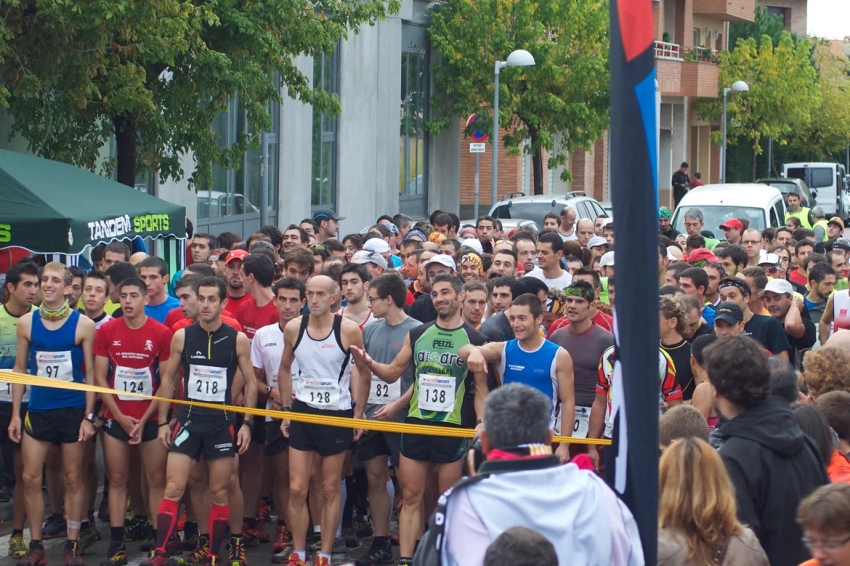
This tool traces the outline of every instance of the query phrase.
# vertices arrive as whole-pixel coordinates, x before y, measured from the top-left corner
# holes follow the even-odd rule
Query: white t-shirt
[[[574,226],[572,234],[568,236],[565,235],[559,231],[560,232],[558,232],[561,237],[563,241],[577,241],[577,231],[575,226]]]
[[[567,288],[572,283],[572,275],[567,271],[563,270],[560,276],[554,279],[550,279],[546,277],[543,271],[540,267],[535,267],[533,270],[526,274],[527,277],[533,277],[542,281],[550,288],[555,287],[562,290]]]
[[[275,323],[261,328],[256,332],[251,345],[251,359],[253,367],[264,369],[267,384],[275,390],[278,386],[278,380],[277,376],[284,349],[284,336],[279,324]],[[297,361],[293,361],[292,370],[293,393],[297,387],[298,369]],[[273,403],[270,396],[266,402],[266,409],[271,411]],[[266,421],[272,421],[271,417],[266,417]]]

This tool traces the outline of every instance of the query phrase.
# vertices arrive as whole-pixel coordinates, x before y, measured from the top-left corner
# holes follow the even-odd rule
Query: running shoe
[[[63,517],[50,516],[44,524],[42,531],[42,536],[43,540],[49,540],[59,538],[63,538],[67,536],[67,520]]]
[[[166,543],[166,555],[172,556],[179,555],[183,553],[183,549],[181,540],[175,532],[169,539]]]
[[[186,520],[184,524],[183,533],[183,541],[182,545],[184,551],[192,551],[198,546],[199,533],[197,521],[193,520]]]
[[[244,546],[241,537],[232,537],[229,547],[229,566],[247,566],[247,554]]]
[[[274,543],[272,551],[274,555],[281,553],[289,547],[291,546],[292,539],[291,534],[286,528],[285,526],[279,525],[276,528]]]
[[[140,566],[169,566],[168,563],[167,554],[155,551],[151,551],[149,558]]]
[[[282,554],[282,553],[273,557],[272,562],[275,564],[286,566],[308,566],[306,562],[300,559],[299,555],[293,552],[286,556]]]
[[[332,554],[343,554],[348,553],[349,547],[346,543],[345,539],[341,538],[335,538],[333,543]],[[310,550],[311,550],[317,553],[321,551],[321,539],[310,546]]]
[[[9,548],[8,555],[14,558],[19,559],[23,558],[27,554],[28,548],[24,541],[23,536],[11,536],[9,542]]]
[[[102,522],[107,523],[109,522],[109,513],[108,496],[104,495],[99,505],[98,514],[97,512],[98,517]]]
[[[366,554],[361,558],[356,560],[356,566],[372,566],[376,564],[394,564],[394,559],[391,551],[391,547],[385,547],[377,544],[373,541]]]
[[[247,523],[243,522],[242,529],[242,537],[244,546],[251,548],[258,546],[260,543],[258,533],[255,526],[251,528]]]
[[[271,516],[271,505],[270,501],[266,498],[261,498],[259,507],[258,512],[258,520],[264,523],[266,523],[270,520]]]
[[[93,545],[100,539],[100,535],[89,527],[85,529],[80,531],[79,536],[79,545],[81,554]]]
[[[355,535],[359,538],[368,538],[373,536],[374,532],[371,518],[367,516],[363,516],[361,517],[356,517],[353,522],[353,528]]]
[[[79,541],[74,541],[68,540],[65,545],[64,552],[64,556],[65,566],[83,566],[82,551]]]
[[[97,526],[93,510],[88,517],[90,529],[96,534],[99,541],[101,538],[101,534]]]
[[[31,545],[26,552],[22,560],[18,562],[18,566],[47,566],[46,555],[43,546],[39,546],[38,548],[33,548]]]
[[[331,566],[331,562],[329,561],[327,557],[319,556],[321,555],[316,554],[314,558],[313,566]]]
[[[198,541],[198,546],[195,547],[190,555],[180,558],[179,561],[180,566],[198,566],[205,563],[210,551],[210,543],[209,538],[205,535],[200,535]]]
[[[135,517],[132,518],[132,519],[125,523],[124,542],[132,542],[145,541],[148,534],[148,522]]]
[[[128,559],[125,545],[121,543],[110,542],[110,543],[107,553],[106,559],[100,562],[100,566],[124,566],[128,564]]]

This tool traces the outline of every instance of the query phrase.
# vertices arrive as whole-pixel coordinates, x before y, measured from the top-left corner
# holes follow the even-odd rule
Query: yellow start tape
[[[473,429],[402,423],[387,421],[357,419],[346,417],[341,417],[269,410],[265,409],[225,405],[179,399],[169,399],[138,393],[122,392],[122,396],[129,396],[156,401],[167,401],[172,403],[272,418],[277,419],[286,418],[293,421],[347,428],[361,428],[374,431],[463,438],[472,438],[476,434]],[[91,385],[64,381],[7,371],[0,371],[0,382],[33,386],[48,387],[106,394],[117,394],[114,389]],[[610,445],[612,441],[605,439],[583,439],[560,436],[555,436],[553,441],[557,443],[564,442],[576,444]]]

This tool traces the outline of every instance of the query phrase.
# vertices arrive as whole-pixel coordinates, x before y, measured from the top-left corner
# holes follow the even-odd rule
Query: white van
[[[844,166],[836,163],[820,162],[783,163],[783,178],[797,178],[803,180],[808,186],[817,204],[821,206],[828,217],[835,215],[846,218],[848,213],[843,199],[845,183],[844,179],[846,174]]]
[[[773,186],[753,183],[751,184],[724,184],[704,185],[690,190],[681,200],[673,215],[672,226],[682,234],[687,234],[684,224],[684,213],[691,208],[697,208],[701,210],[704,220],[703,230],[711,231],[716,239],[725,240],[725,234],[719,227],[732,218],[745,219],[749,222],[749,227],[760,231],[766,228],[783,226],[786,212],[785,203],[781,192]]]

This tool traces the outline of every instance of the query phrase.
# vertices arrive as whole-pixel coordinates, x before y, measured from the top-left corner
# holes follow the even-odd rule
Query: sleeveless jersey
[[[0,307],[0,371],[13,371],[17,353],[17,342],[16,329],[17,323],[20,317],[10,314],[4,305]],[[0,403],[12,403],[12,388],[11,383],[0,383]],[[23,403],[27,403],[29,398],[29,387],[25,387]],[[33,305],[31,311],[38,310]]]
[[[467,322],[455,329],[442,329],[434,321],[410,330],[410,341],[413,352],[414,376],[414,387],[408,416],[414,418],[431,422],[461,425],[463,405],[468,392],[474,388],[466,363],[458,355],[460,348],[466,344],[483,345],[487,339]]]
[[[71,311],[70,315],[58,330],[48,330],[44,326],[41,318],[37,312],[32,316],[31,341],[29,360],[29,374],[69,382],[84,383],[83,365],[84,361],[82,347],[76,344],[76,329],[81,316],[78,311]],[[85,393],[76,391],[46,387],[33,386],[28,407],[29,412],[42,412],[62,408],[86,408]]]
[[[293,350],[300,374],[295,398],[313,408],[336,411],[352,409],[350,386],[352,363],[350,351],[344,348],[341,337],[342,317],[335,315],[331,332],[323,338],[317,339],[310,336],[308,331],[309,313],[302,316],[301,328]]]
[[[362,324],[359,324],[360,329],[362,332],[365,326],[374,321],[379,320],[377,317],[375,317],[371,309],[370,309],[367,317]],[[344,317],[344,312],[346,307],[341,307],[335,314],[338,316]]]
[[[183,379],[183,399],[225,405],[232,404],[231,393],[234,376],[239,363],[236,349],[237,331],[223,322],[216,331],[210,333],[202,329],[198,322],[185,328],[185,337],[182,355]],[[184,421],[188,419],[201,420],[232,420],[235,415],[224,410],[180,405],[178,412],[178,418]]]
[[[850,290],[835,291],[833,295],[833,330],[836,332],[841,329],[850,329]]]
[[[521,383],[538,390],[550,399],[550,426],[555,426],[555,410],[559,400],[559,391],[556,373],[556,359],[560,346],[545,339],[535,351],[527,351],[522,348],[516,338],[505,343],[498,371],[503,384]]]

